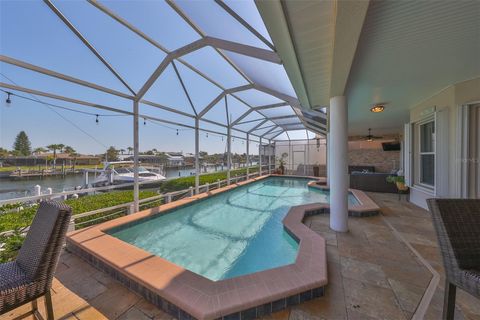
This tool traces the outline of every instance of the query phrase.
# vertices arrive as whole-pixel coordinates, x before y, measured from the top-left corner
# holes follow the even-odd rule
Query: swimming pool
[[[297,257],[298,244],[283,228],[282,220],[292,206],[321,202],[328,202],[328,191],[308,187],[306,183],[312,179],[283,177],[269,177],[172,210],[167,213],[138,221],[134,224],[121,225],[107,231],[110,235],[214,281],[231,278],[293,263]],[[349,198],[349,205],[358,205],[357,199],[350,193]]]

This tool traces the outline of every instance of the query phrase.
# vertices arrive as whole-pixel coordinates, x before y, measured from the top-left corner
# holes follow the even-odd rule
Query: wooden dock
[[[27,170],[29,171],[17,170],[12,172],[7,176],[12,179],[33,178],[40,178],[54,176],[64,176],[72,174],[77,174],[82,172],[78,170],[67,169],[65,170],[47,170],[43,169],[45,170]]]

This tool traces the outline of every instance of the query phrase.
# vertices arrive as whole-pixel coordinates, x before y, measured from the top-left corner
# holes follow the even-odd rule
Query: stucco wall
[[[457,192],[458,188],[456,184],[457,165],[458,159],[456,159],[457,137],[458,124],[457,115],[459,106],[474,102],[480,101],[480,78],[475,78],[448,87],[436,94],[415,105],[410,108],[410,121],[415,122],[424,118],[438,110],[448,110],[449,123],[448,134],[449,139],[445,142],[448,143],[448,166],[449,196],[453,197],[457,196]],[[424,207],[425,203],[419,204]]]

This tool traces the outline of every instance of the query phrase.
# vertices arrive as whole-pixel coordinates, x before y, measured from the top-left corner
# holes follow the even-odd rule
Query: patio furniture
[[[474,296],[480,299],[480,200],[474,199],[429,199],[427,202],[431,212],[433,221],[439,242],[440,249],[443,259],[446,276],[445,295],[444,302],[443,319],[454,319],[456,288],[457,286]]]
[[[350,175],[350,188],[359,190],[372,192],[391,193],[398,193],[397,187],[393,184],[386,181],[387,177],[392,175],[388,173],[368,172],[363,172],[353,171]]]
[[[50,291],[54,274],[70,220],[71,214],[71,208],[54,200],[41,202],[27,235],[15,261],[0,264],[0,314],[10,311],[28,302],[32,302],[32,310],[25,315],[34,315],[38,318],[42,318],[37,307],[37,299],[44,296],[48,320],[54,320],[52,301]]]

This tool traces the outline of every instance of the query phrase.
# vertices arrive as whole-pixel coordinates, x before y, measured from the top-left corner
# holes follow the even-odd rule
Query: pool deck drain
[[[105,223],[69,233],[67,240],[68,249],[107,273],[133,291],[163,310],[180,319],[253,319],[323,295],[327,283],[326,248],[325,240],[302,223],[306,215],[327,212],[328,204],[315,204],[293,207],[284,219],[284,227],[299,243],[298,255],[295,263],[234,278],[217,281],[210,280],[107,234],[106,230],[169,211],[173,209],[237,187],[269,177],[265,176],[232,185],[120,218]],[[378,209],[364,193],[358,191],[355,196],[361,203],[351,212],[364,212],[370,216]]]

